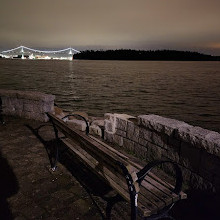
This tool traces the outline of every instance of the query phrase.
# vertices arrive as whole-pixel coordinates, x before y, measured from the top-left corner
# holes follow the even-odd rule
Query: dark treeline
[[[104,50],[97,51],[89,50],[83,51],[80,53],[74,55],[74,59],[78,59],[99,60],[164,60],[183,61],[220,61],[220,56],[213,56],[209,55],[201,54],[197,52],[182,51],[170,50],[159,50],[151,51],[137,50],[121,49],[119,50],[108,50],[104,51]]]

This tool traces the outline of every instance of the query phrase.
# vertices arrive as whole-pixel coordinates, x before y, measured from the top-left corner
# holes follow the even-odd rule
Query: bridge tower
[[[73,56],[72,49],[71,47],[68,54],[71,56],[69,56],[69,60],[73,60]]]
[[[22,59],[24,59],[24,47],[22,45],[21,48]]]

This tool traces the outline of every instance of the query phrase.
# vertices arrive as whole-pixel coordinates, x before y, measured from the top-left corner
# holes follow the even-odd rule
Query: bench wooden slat
[[[97,161],[93,159],[92,161],[90,156],[83,154],[86,152],[82,152],[83,149],[80,150],[80,147],[76,145],[71,142],[70,144],[66,139],[62,139],[62,142],[71,149],[80,161],[84,163],[85,164],[90,166],[92,172],[94,172],[94,170],[114,189],[127,201],[131,200],[130,199],[130,196],[127,189],[127,184],[122,182],[120,177],[118,177],[106,167],[102,165],[102,172],[101,170],[96,168],[97,165],[98,167]],[[141,195],[138,201],[139,207],[141,211],[141,212],[144,216],[148,216],[152,214],[156,214],[156,210],[158,210],[158,207],[157,207],[153,204]],[[146,202],[144,205],[143,201],[143,199],[145,203]],[[117,184],[117,182],[119,183],[121,184]],[[145,206],[147,205],[148,207]]]
[[[161,200],[162,200],[160,207],[164,207],[163,206],[162,204],[169,205],[173,202],[178,201],[180,196],[172,192],[172,188],[165,183],[164,183],[161,179],[159,183],[152,178],[151,176],[147,176],[145,180],[141,184],[145,186],[145,188],[153,190],[150,192],[152,193],[158,198]],[[91,137],[94,139],[98,141],[105,147],[107,146],[110,150],[112,148],[106,144],[104,144],[99,140],[97,138]],[[133,165],[133,163],[128,159],[130,158],[126,157],[127,161],[131,164]],[[114,151],[115,153],[120,155],[121,153],[114,149]],[[135,166],[133,169],[137,172],[138,172],[138,170]],[[139,169],[141,169],[144,167],[140,166],[139,165]],[[154,199],[154,201],[156,200],[158,199]],[[136,165],[135,162],[134,165]]]
[[[155,174],[150,171],[147,176],[145,180],[143,180],[144,182],[147,181],[154,185],[159,189],[163,191],[167,195],[172,197],[174,203],[180,199],[186,199],[187,197],[187,195],[183,192],[181,191],[179,195],[176,194],[172,191],[174,187],[172,185],[156,176]],[[143,169],[143,166],[140,165],[130,160],[129,159],[129,163],[135,167],[135,171],[137,172],[142,169]]]
[[[90,155],[85,151],[78,146],[72,143],[73,142],[69,143],[67,140],[63,140],[66,145],[70,145],[68,147],[72,149],[76,154],[76,150],[80,156],[86,163],[86,164],[90,164],[91,167],[97,171],[95,172],[100,172],[100,175],[105,178],[109,179],[109,177],[115,181],[120,183],[120,185],[117,184],[113,186],[111,180],[111,183],[109,183],[113,188],[118,187],[116,188],[119,192],[122,191],[125,193],[127,189],[127,184],[126,184],[124,176],[118,176],[118,174],[111,171],[106,167],[101,165],[102,169],[102,170],[96,168],[100,167],[99,162],[96,160]],[[159,190],[149,183],[148,184],[147,182],[142,185],[140,193],[139,191],[138,202],[143,207],[141,208],[148,206],[148,209],[151,208],[151,214],[153,214],[152,210],[160,210],[167,205],[173,204],[172,203],[172,199],[165,201],[161,198],[164,196]],[[126,200],[129,196],[129,194],[127,193]],[[118,189],[122,186],[122,190]],[[166,194],[166,198],[170,198],[167,196]],[[143,212],[146,213],[146,210]],[[121,181],[124,180],[123,182]]]
[[[173,186],[170,184],[164,181],[159,178],[154,174],[151,172],[148,173],[150,174],[146,177],[147,179],[143,181],[146,182],[146,181],[150,183],[167,195],[167,196],[172,197],[172,201],[175,202],[179,200],[179,196],[180,196],[181,199],[186,199],[187,197],[185,193],[181,192],[180,191],[180,195],[175,194],[175,193],[172,192]],[[132,165],[136,168],[138,168],[134,170],[137,171],[143,169],[143,166],[139,165],[132,161],[127,157],[125,156],[121,153],[115,149],[106,144],[102,142],[98,139],[90,135],[90,137],[100,143],[107,148],[113,151],[117,154],[124,158],[125,159]],[[170,205],[170,200],[168,202]],[[163,195],[162,198],[164,197]]]
[[[159,178],[154,174],[151,172],[149,172],[149,176],[153,179],[151,179],[152,181],[155,180],[155,183],[162,185],[167,189],[171,191],[172,193],[173,186],[169,183],[164,181]],[[182,191],[181,191],[179,195],[178,195],[180,199],[185,199],[187,198],[187,194]],[[174,195],[176,195],[175,193]],[[177,201],[176,199],[175,201]]]

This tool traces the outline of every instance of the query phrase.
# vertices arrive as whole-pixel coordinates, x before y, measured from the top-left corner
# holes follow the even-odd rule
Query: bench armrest
[[[137,181],[141,186],[141,183],[149,172],[155,167],[162,164],[167,163],[168,163],[172,164],[175,170],[176,178],[175,188],[173,190],[174,193],[179,194],[181,190],[182,186],[183,179],[182,176],[182,172],[180,168],[177,164],[177,163],[170,161],[161,161],[157,160],[149,163],[141,170],[137,173],[138,180]]]

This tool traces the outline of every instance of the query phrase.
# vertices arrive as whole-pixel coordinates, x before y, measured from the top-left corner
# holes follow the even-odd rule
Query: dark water
[[[107,112],[127,113],[132,115],[147,114],[157,114],[185,121],[191,124],[196,125],[213,130],[220,131],[220,62],[193,62],[159,61],[71,61],[11,60],[6,60],[0,59],[0,87],[10,89],[35,90],[54,94],[58,105],[69,111],[86,111],[91,115],[100,116]]]

